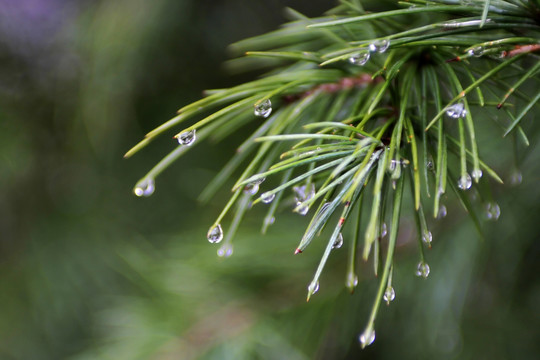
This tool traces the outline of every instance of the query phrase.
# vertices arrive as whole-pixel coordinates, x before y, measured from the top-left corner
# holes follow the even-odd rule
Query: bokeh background
[[[479,116],[481,154],[508,181],[518,168],[524,180],[519,184],[493,185],[491,193],[502,209],[498,222],[483,222],[483,241],[455,199],[447,199],[448,217],[433,223],[434,247],[427,255],[432,272],[427,281],[413,276],[418,257],[410,219],[405,214],[393,277],[397,300],[380,310],[375,344],[361,352],[356,336],[362,331],[374,296],[376,281],[364,265],[357,290],[353,296],[344,289],[344,251],[330,260],[321,282],[321,289],[309,303],[305,303],[306,288],[319,260],[320,246],[296,258],[291,254],[309,219],[284,211],[264,237],[259,232],[263,214],[255,207],[247,216],[236,239],[234,256],[222,260],[204,236],[228,197],[227,189],[203,207],[196,201],[197,195],[225,162],[245,134],[236,134],[221,144],[200,144],[158,179],[154,196],[142,199],[132,195],[133,184],[175,144],[165,137],[127,161],[121,156],[147,132],[174,115],[179,107],[199,98],[204,89],[235,85],[255,74],[229,74],[224,68],[229,43],[275,29],[284,20],[282,8],[287,5],[313,17],[334,5],[332,1],[153,0],[78,1],[58,0],[0,0],[0,359],[396,359],[533,359],[539,356],[540,302],[539,266],[540,162],[537,125],[527,124],[531,145],[527,150],[518,145],[517,160],[514,155],[515,143],[493,125],[494,111]]]

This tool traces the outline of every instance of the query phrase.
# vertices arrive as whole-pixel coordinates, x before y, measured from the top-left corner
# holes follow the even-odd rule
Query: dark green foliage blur
[[[292,255],[308,219],[283,210],[266,236],[260,234],[262,211],[256,208],[249,212],[235,240],[235,253],[230,259],[219,258],[204,236],[229,195],[226,188],[211,204],[201,207],[195,198],[234,151],[243,136],[238,133],[222,143],[200,145],[159,178],[154,196],[140,199],[131,194],[134,182],[175,145],[175,141],[158,141],[126,162],[121,156],[147,132],[171,117],[179,107],[200,97],[204,89],[231,86],[257,74],[228,74],[224,67],[229,43],[275,29],[283,20],[281,9],[288,5],[309,16],[319,15],[334,4],[326,1],[156,0],[77,1],[59,0],[0,0],[0,359],[387,359],[532,359],[540,357],[540,297],[539,268],[540,160],[538,124],[522,124],[532,143],[528,149],[517,144],[517,159],[513,139],[493,130],[490,111],[478,125],[478,140],[484,160],[502,176],[507,185],[492,184],[493,196],[502,210],[498,222],[484,222],[483,241],[456,200],[448,199],[448,217],[433,223],[433,249],[426,254],[433,272],[426,281],[413,276],[417,260],[412,219],[403,219],[393,278],[397,300],[380,311],[375,345],[361,352],[357,338],[370,308],[376,285],[368,263],[363,268],[358,289],[352,296],[344,290],[344,259],[334,256],[321,280],[321,291],[305,304],[306,289],[325,244],[313,244],[309,254]],[[510,186],[514,165],[522,172],[522,184]]]

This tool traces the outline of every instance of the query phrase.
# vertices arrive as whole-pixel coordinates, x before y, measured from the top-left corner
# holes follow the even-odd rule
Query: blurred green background
[[[223,71],[229,43],[275,29],[284,20],[282,9],[287,5],[313,17],[334,5],[328,1],[154,0],[77,1],[59,0],[0,0],[0,275],[0,359],[388,359],[531,359],[539,357],[540,285],[538,281],[540,190],[537,124],[528,124],[532,146],[518,151],[519,162],[513,161],[513,141],[492,128],[491,112],[479,121],[481,153],[506,180],[517,165],[524,178],[519,186],[493,186],[493,196],[502,209],[500,221],[484,223],[485,238],[482,242],[463,210],[451,199],[447,199],[448,217],[433,223],[434,247],[427,255],[432,272],[426,282],[413,275],[418,256],[412,234],[413,221],[405,215],[395,264],[394,285],[398,297],[391,305],[380,310],[375,344],[361,352],[356,338],[365,325],[376,285],[367,265],[361,268],[360,283],[354,296],[344,290],[346,250],[332,258],[323,276],[319,293],[306,305],[306,289],[323,249],[315,244],[305,255],[291,256],[308,219],[284,211],[266,236],[260,235],[261,209],[253,208],[235,239],[235,254],[222,260],[204,236],[228,197],[226,189],[209,204],[201,207],[195,198],[232,153],[244,134],[237,134],[225,143],[198,146],[158,179],[154,196],[136,199],[131,190],[136,181],[176,144],[165,137],[127,161],[121,156],[147,132],[174,115],[178,108],[200,97],[204,89],[231,86],[249,77]]]

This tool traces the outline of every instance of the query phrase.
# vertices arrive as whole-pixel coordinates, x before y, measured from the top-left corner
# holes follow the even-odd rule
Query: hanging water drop
[[[370,44],[369,44],[368,48],[370,52],[374,52],[383,53],[388,49],[390,45],[390,41],[388,39],[384,39],[382,40],[376,41]]]
[[[309,210],[309,206],[302,204],[311,199],[315,196],[315,187],[313,183],[309,184],[311,185],[307,185],[297,186],[293,187],[293,191],[295,192],[296,205],[298,209],[297,212],[302,215],[306,215]]]
[[[425,229],[423,232],[422,237],[422,241],[427,245],[430,247],[431,247],[432,239],[432,234],[429,230]]]
[[[442,219],[442,218],[446,217],[447,213],[447,209],[445,205],[443,204],[442,203],[439,207],[438,213],[437,216],[438,219]]]
[[[318,292],[319,288],[319,283],[318,281],[316,282],[312,282],[308,287],[308,291],[310,295],[312,295]]]
[[[304,216],[308,213],[309,209],[309,206],[305,205],[300,205],[302,204],[300,203],[296,204],[301,206],[298,208],[297,213],[303,216]]]
[[[254,115],[260,117],[264,118],[268,118],[272,112],[272,107],[271,100],[267,99],[263,101],[254,105]]]
[[[177,140],[180,145],[189,146],[190,146],[195,142],[196,138],[196,129],[194,129],[189,131],[185,131],[176,136]]]
[[[256,180],[247,184],[244,188],[244,193],[252,195],[254,195],[258,192],[260,184],[265,181],[265,178],[261,178],[261,179]]]
[[[470,56],[478,57],[482,56],[484,54],[485,50],[483,46],[478,46],[473,48],[467,51]]]
[[[447,116],[454,119],[457,119],[461,117],[465,117],[467,113],[464,102],[460,101],[456,103],[447,107],[446,112]]]
[[[474,169],[471,173],[472,178],[477,182],[478,182],[483,175],[483,173],[481,169]]]
[[[223,238],[223,232],[222,228],[220,224],[216,224],[211,228],[210,229],[207,234],[207,238],[210,243],[219,243]]]
[[[353,54],[349,59],[349,63],[353,64],[354,65],[361,66],[365,65],[368,61],[370,57],[370,52],[366,50],[367,51],[363,51]]]
[[[277,194],[270,192],[266,192],[262,194],[261,195],[260,197],[262,202],[267,204],[272,202]]]
[[[430,270],[430,268],[428,264],[423,262],[419,262],[417,266],[416,276],[422,277],[425,279],[429,276]]]
[[[334,242],[332,249],[337,249],[341,248],[344,242],[342,233],[340,232]]]
[[[462,190],[466,190],[470,189],[472,185],[472,181],[471,176],[467,173],[465,173],[465,174],[461,176],[458,182],[458,187]]]
[[[388,286],[385,291],[384,295],[383,296],[383,300],[386,301],[387,305],[389,305],[395,298],[395,291],[393,287],[392,286]]]
[[[383,238],[387,235],[387,227],[386,223],[383,223],[381,226],[381,232],[380,237]]]
[[[225,243],[218,249],[217,254],[219,257],[223,257],[227,258],[231,256],[233,253],[233,245],[229,243]]]
[[[136,196],[141,197],[148,197],[154,193],[155,189],[155,184],[153,179],[145,179],[136,184],[136,185],[133,191]]]
[[[352,292],[354,291],[354,289],[358,284],[358,282],[359,280],[357,275],[351,272],[349,272],[346,281],[346,285],[348,289]]]
[[[514,186],[521,184],[522,180],[522,175],[520,171],[516,170],[514,170],[510,176],[510,184]]]
[[[495,221],[499,219],[500,215],[500,208],[498,204],[494,202],[486,204],[485,210],[486,208],[486,218],[489,220]]]
[[[375,338],[376,335],[374,330],[371,329],[367,329],[359,336],[359,340],[362,348],[366,348],[365,347],[370,345],[374,342]]]

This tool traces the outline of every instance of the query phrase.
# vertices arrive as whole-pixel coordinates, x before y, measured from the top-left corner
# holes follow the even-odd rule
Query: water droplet
[[[349,272],[347,277],[346,284],[347,288],[352,291],[354,290],[354,289],[358,284],[358,282],[359,280],[357,275],[351,272]]]
[[[520,171],[516,170],[515,170],[511,173],[510,178],[510,184],[514,186],[521,184],[522,180],[522,175]]]
[[[363,51],[353,54],[349,59],[349,63],[353,64],[354,65],[361,66],[365,65],[368,61],[370,57],[370,52],[366,50],[367,51]]]
[[[466,173],[467,174],[462,175],[458,182],[458,187],[462,190],[467,190],[471,188],[472,184],[472,180],[470,175]]]
[[[340,232],[334,242],[332,249],[337,249],[341,248],[344,242],[342,233]]]
[[[383,223],[381,226],[381,232],[380,237],[383,238],[387,235],[387,227],[386,223]]]
[[[210,243],[219,243],[223,238],[223,232],[222,228],[220,224],[216,224],[211,228],[210,229],[207,234],[207,238]]]
[[[293,191],[295,192],[296,206],[300,208],[296,211],[302,215],[306,215],[309,210],[309,206],[306,205],[300,206],[305,202],[311,199],[315,196],[315,187],[312,182],[309,186],[307,185],[297,186],[293,187]]]
[[[359,340],[362,348],[366,348],[365,347],[370,345],[374,342],[375,338],[376,335],[374,330],[370,329],[366,329],[366,331],[359,336]]]
[[[381,40],[377,41],[376,41],[370,44],[369,44],[368,48],[370,52],[374,52],[383,53],[388,49],[390,45],[390,41],[386,39]]]
[[[255,116],[261,117],[264,118],[268,118],[272,112],[272,105],[270,99],[267,99],[263,101],[254,105],[254,112]]]
[[[417,266],[416,276],[422,277],[425,279],[429,276],[430,270],[430,268],[428,264],[423,262],[419,262]]]
[[[465,117],[467,113],[464,102],[460,101],[456,103],[447,107],[446,112],[447,116],[454,119],[457,119],[461,117]]]
[[[485,209],[486,209],[486,213],[485,214],[487,219],[489,220],[496,221],[500,216],[500,208],[498,204],[494,202],[492,203],[487,203]]]
[[[471,173],[472,178],[477,182],[478,182],[483,175],[483,173],[481,169],[474,169]]]
[[[473,48],[467,51],[470,56],[479,57],[483,55],[485,50],[483,46],[478,46]]]
[[[319,288],[319,282],[317,281],[318,282],[313,282],[308,286],[308,290],[311,295],[312,295],[318,292]]]
[[[266,193],[261,194],[260,198],[263,203],[271,203],[274,199],[276,195],[275,193],[268,192],[264,192]]]
[[[306,205],[303,205],[299,207],[297,211],[300,215],[304,216],[308,213],[309,209],[310,208]],[[297,206],[301,204],[302,203],[297,203]]]
[[[426,167],[428,171],[434,171],[435,169],[434,161],[433,160],[430,155],[430,157],[426,162]]]
[[[392,286],[388,286],[385,291],[384,295],[383,296],[384,302],[385,300],[388,306],[395,298],[395,291],[393,287]]]
[[[442,219],[442,218],[446,217],[447,213],[447,209],[445,205],[443,204],[442,203],[439,207],[439,210],[437,216],[438,219]]]
[[[264,221],[266,226],[268,226],[274,224],[275,220],[275,217],[273,216],[269,216],[271,217],[266,217]]]
[[[231,256],[233,253],[233,245],[229,243],[225,243],[218,249],[217,254],[219,257],[223,257],[227,258]]]
[[[422,237],[422,241],[427,245],[431,247],[432,238],[432,234],[429,230],[425,229],[423,232]]]
[[[182,145],[186,146],[190,146],[195,142],[196,138],[196,129],[194,129],[189,131],[185,131],[176,136],[179,144]]]
[[[244,188],[244,193],[254,195],[258,192],[259,188],[259,184],[255,183],[248,183]]]
[[[154,193],[155,189],[155,183],[153,179],[144,179],[136,185],[133,191],[136,196],[141,197],[148,197]]]

